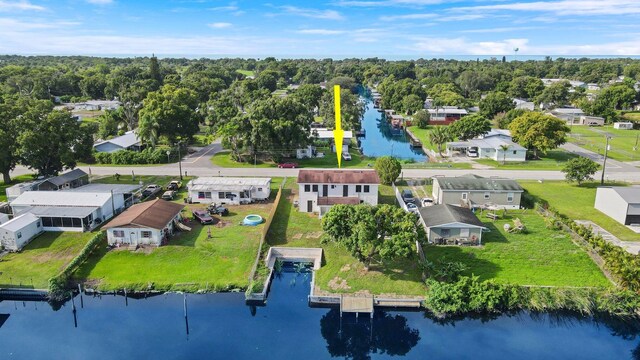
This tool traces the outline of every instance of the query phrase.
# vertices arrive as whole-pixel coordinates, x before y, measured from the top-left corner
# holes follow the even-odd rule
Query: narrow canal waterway
[[[338,309],[309,308],[307,302],[311,275],[286,272],[275,277],[267,306],[255,308],[245,305],[242,293],[187,295],[188,331],[184,316],[183,295],[169,294],[138,300],[128,299],[128,307],[123,296],[83,297],[84,308],[80,308],[79,296],[74,299],[77,309],[77,328],[70,301],[56,311],[48,303],[0,301],[0,359],[284,359],[288,358],[311,359],[347,358],[354,359],[383,359],[403,357],[409,359],[640,359],[638,323],[596,321],[590,318],[562,315],[521,313],[514,315],[444,321],[433,321],[422,312],[376,311],[374,318],[346,316],[341,321]]]
[[[421,148],[411,148],[408,136],[403,130],[393,130],[389,122],[383,119],[384,115],[373,107],[373,102],[369,93],[364,93],[362,98],[365,102],[366,108],[362,122],[362,129],[366,131],[366,136],[361,139],[361,145],[364,155],[374,157],[389,155],[406,160],[411,159],[418,162],[423,161],[427,161],[427,157]]]

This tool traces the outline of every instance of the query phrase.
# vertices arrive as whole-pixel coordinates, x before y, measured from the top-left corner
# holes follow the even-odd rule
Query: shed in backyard
[[[38,235],[43,232],[43,228],[41,220],[36,216],[30,213],[26,213],[0,225],[0,243],[4,249],[12,251],[19,251],[30,241]]]

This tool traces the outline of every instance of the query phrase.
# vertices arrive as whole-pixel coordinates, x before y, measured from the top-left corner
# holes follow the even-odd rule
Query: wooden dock
[[[373,317],[374,307],[374,300],[373,296],[364,297],[358,296],[347,296],[341,295],[340,300],[340,314],[345,313],[356,313],[356,317],[360,313],[365,313],[369,314]]]
[[[412,132],[407,129],[407,131],[406,132],[409,137],[409,140],[411,147],[417,148],[421,148],[422,147],[422,143],[421,142]]]

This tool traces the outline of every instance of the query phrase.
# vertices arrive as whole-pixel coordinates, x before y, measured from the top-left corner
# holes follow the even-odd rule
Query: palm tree
[[[506,153],[510,147],[512,145],[506,144],[502,144],[504,145],[500,145],[500,149],[502,150],[503,154],[503,159],[502,164],[504,165],[506,162]]]
[[[429,134],[429,140],[431,144],[436,146],[441,157],[442,155],[442,145],[451,140],[451,135],[446,126],[435,126]]]

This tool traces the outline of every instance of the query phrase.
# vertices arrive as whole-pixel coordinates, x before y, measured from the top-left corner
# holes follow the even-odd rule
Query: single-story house
[[[624,225],[640,225],[640,187],[598,187],[597,189],[594,207],[615,220]]]
[[[433,244],[468,245],[481,245],[482,241],[482,231],[486,228],[470,209],[446,204],[441,204],[420,208],[419,213],[421,222],[425,228],[428,242]]]
[[[297,182],[299,186],[299,212],[318,213],[320,217],[327,212],[334,204],[354,204],[367,203],[371,205],[378,205],[378,188],[380,181],[378,174],[372,170],[299,170]]]
[[[603,126],[606,120],[602,117],[593,116],[589,116],[583,115],[584,116],[580,116],[577,123],[575,119],[572,119],[573,122],[567,123],[570,125],[574,125],[595,126]]]
[[[453,155],[454,151],[459,151],[471,156],[471,154],[478,158],[486,158],[501,162],[522,162],[526,161],[527,149],[512,141],[512,138],[509,130],[493,129],[488,133],[475,139],[458,142],[448,142],[446,145],[446,152],[449,156]]]
[[[566,81],[569,83],[572,88],[583,87],[587,86],[584,82],[580,81],[563,79],[559,78],[542,78],[541,81],[543,82],[544,86],[549,86],[556,83]]]
[[[109,245],[119,244],[136,245],[154,245],[159,246],[174,232],[175,224],[181,220],[181,212],[185,206],[180,204],[170,202],[160,199],[154,200],[134,205],[122,213],[112,220],[103,228],[107,230],[107,239]]]
[[[98,152],[104,152],[111,153],[122,150],[127,150],[140,151],[142,147],[141,141],[134,130],[126,132],[124,135],[110,139],[97,142],[93,145],[94,149]]]
[[[74,231],[79,232],[91,230],[120,212],[133,203],[133,190],[140,187],[136,185],[122,185],[94,184],[98,186],[103,186],[112,190],[95,190],[89,193],[88,189],[78,189],[63,191],[27,191],[10,203],[14,215],[30,213],[40,218],[45,231]],[[130,191],[118,190],[119,187],[129,187]]]
[[[78,103],[64,103],[63,106],[70,110],[81,111],[81,110],[88,111],[111,110],[116,110],[122,104],[116,100],[89,100],[89,101]]]
[[[614,129],[625,130],[632,130],[633,128],[633,123],[631,122],[618,122],[614,123]]]
[[[514,180],[501,178],[485,178],[475,175],[471,174],[457,177],[434,177],[432,191],[433,199],[436,204],[445,204],[458,205],[470,208],[479,208],[486,207],[510,209],[518,209],[520,206],[521,196],[524,191],[522,187]]]
[[[596,83],[588,83],[587,86],[587,90],[593,91],[597,91],[601,89],[601,87]]]
[[[514,98],[513,101],[515,105],[515,109],[523,109],[532,111],[535,109],[535,105],[533,102],[523,99]]]
[[[38,235],[43,232],[43,228],[41,220],[37,216],[27,213],[18,216],[11,220],[0,225],[0,244],[4,249],[12,251],[19,251],[29,242]]]
[[[580,126],[580,117],[586,115],[583,110],[579,108],[570,107],[568,108],[556,108],[550,111],[549,114],[555,117],[564,121],[569,125],[573,123]]]
[[[207,203],[230,204],[234,205],[251,203],[255,201],[268,200],[271,190],[271,178],[249,178],[227,177],[199,177],[188,182],[187,187],[189,199],[194,202]]]
[[[89,175],[81,169],[77,168],[66,173],[53,177],[46,179],[38,184],[38,191],[48,191],[70,189],[79,187],[85,185],[89,183]]]
[[[311,130],[310,137],[313,139],[325,141],[329,142],[331,147],[331,152],[336,152],[334,140],[333,130],[325,128],[312,128]],[[310,145],[305,148],[296,150],[296,159],[312,158],[317,156],[316,146]],[[351,144],[353,137],[353,131],[344,131],[342,148],[342,152],[349,152],[349,145]]]
[[[461,109],[454,106],[444,106],[440,107],[427,109],[430,115],[430,123],[437,125],[448,125],[458,120],[462,117],[468,115],[468,111],[465,109]]]

